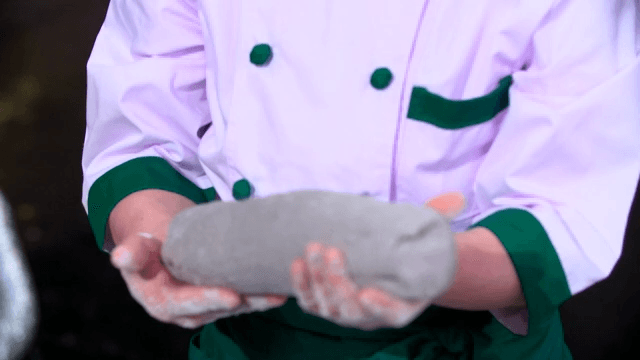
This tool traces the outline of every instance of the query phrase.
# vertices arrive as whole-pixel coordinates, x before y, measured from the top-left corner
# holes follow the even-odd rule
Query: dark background
[[[81,155],[85,128],[86,62],[105,15],[109,0],[0,0],[0,187],[13,208],[18,230],[35,280],[41,312],[38,333],[27,359],[187,359],[188,338],[195,332],[155,321],[131,298],[118,272],[110,265],[108,256],[97,248],[81,203]],[[608,279],[573,297],[562,308],[567,341],[576,359],[597,359],[640,358],[640,339],[638,323],[640,313],[640,195],[636,197],[629,223],[622,258]]]

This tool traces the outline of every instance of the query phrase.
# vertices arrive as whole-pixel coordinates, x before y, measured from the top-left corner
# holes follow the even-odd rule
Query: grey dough
[[[180,212],[172,221],[167,238],[161,250],[162,261],[175,278],[193,284],[229,287],[243,294],[273,294],[293,296],[290,278],[290,266],[295,258],[303,256],[306,245],[312,241],[335,246],[344,251],[347,272],[359,287],[373,286],[406,299],[433,299],[446,291],[452,284],[457,261],[453,235],[448,220],[430,208],[422,209],[409,204],[391,204],[358,195],[309,190],[275,195],[236,202],[215,202],[199,205]]]

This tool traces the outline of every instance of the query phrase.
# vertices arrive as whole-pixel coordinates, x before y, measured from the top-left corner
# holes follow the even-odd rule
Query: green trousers
[[[565,343],[559,314],[555,314],[544,329],[531,329],[526,336],[515,335],[503,326],[488,312],[474,312],[454,310],[431,306],[421,316],[403,329],[382,329],[368,332],[355,329],[346,329],[320,318],[304,313],[292,298],[281,308],[222,319],[206,326],[190,340],[189,360],[291,360],[295,359],[316,360],[336,359],[343,360],[412,360],[452,359],[523,360],[534,359],[571,360],[571,355]]]

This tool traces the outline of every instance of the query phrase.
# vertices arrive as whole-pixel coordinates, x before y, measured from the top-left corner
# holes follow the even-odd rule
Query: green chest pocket
[[[412,91],[407,118],[415,120],[422,121],[443,129],[455,130],[483,123],[492,119],[496,116],[509,105],[509,89],[513,82],[512,76],[510,75],[500,80],[498,87],[490,93],[484,96],[472,99],[455,101],[444,98],[436,94],[429,92],[426,88],[420,87],[414,87]]]

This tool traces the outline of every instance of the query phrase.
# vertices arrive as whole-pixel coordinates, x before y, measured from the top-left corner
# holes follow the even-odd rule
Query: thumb
[[[111,262],[113,266],[123,271],[138,272],[146,268],[148,264],[152,259],[154,252],[159,252],[161,247],[161,242],[156,239],[151,235],[146,233],[139,233],[126,239],[113,250],[111,254]]]
[[[466,206],[464,196],[461,192],[448,192],[440,195],[429,200],[425,203],[425,207],[433,208],[436,212],[450,220],[454,219],[456,217],[463,211]]]

